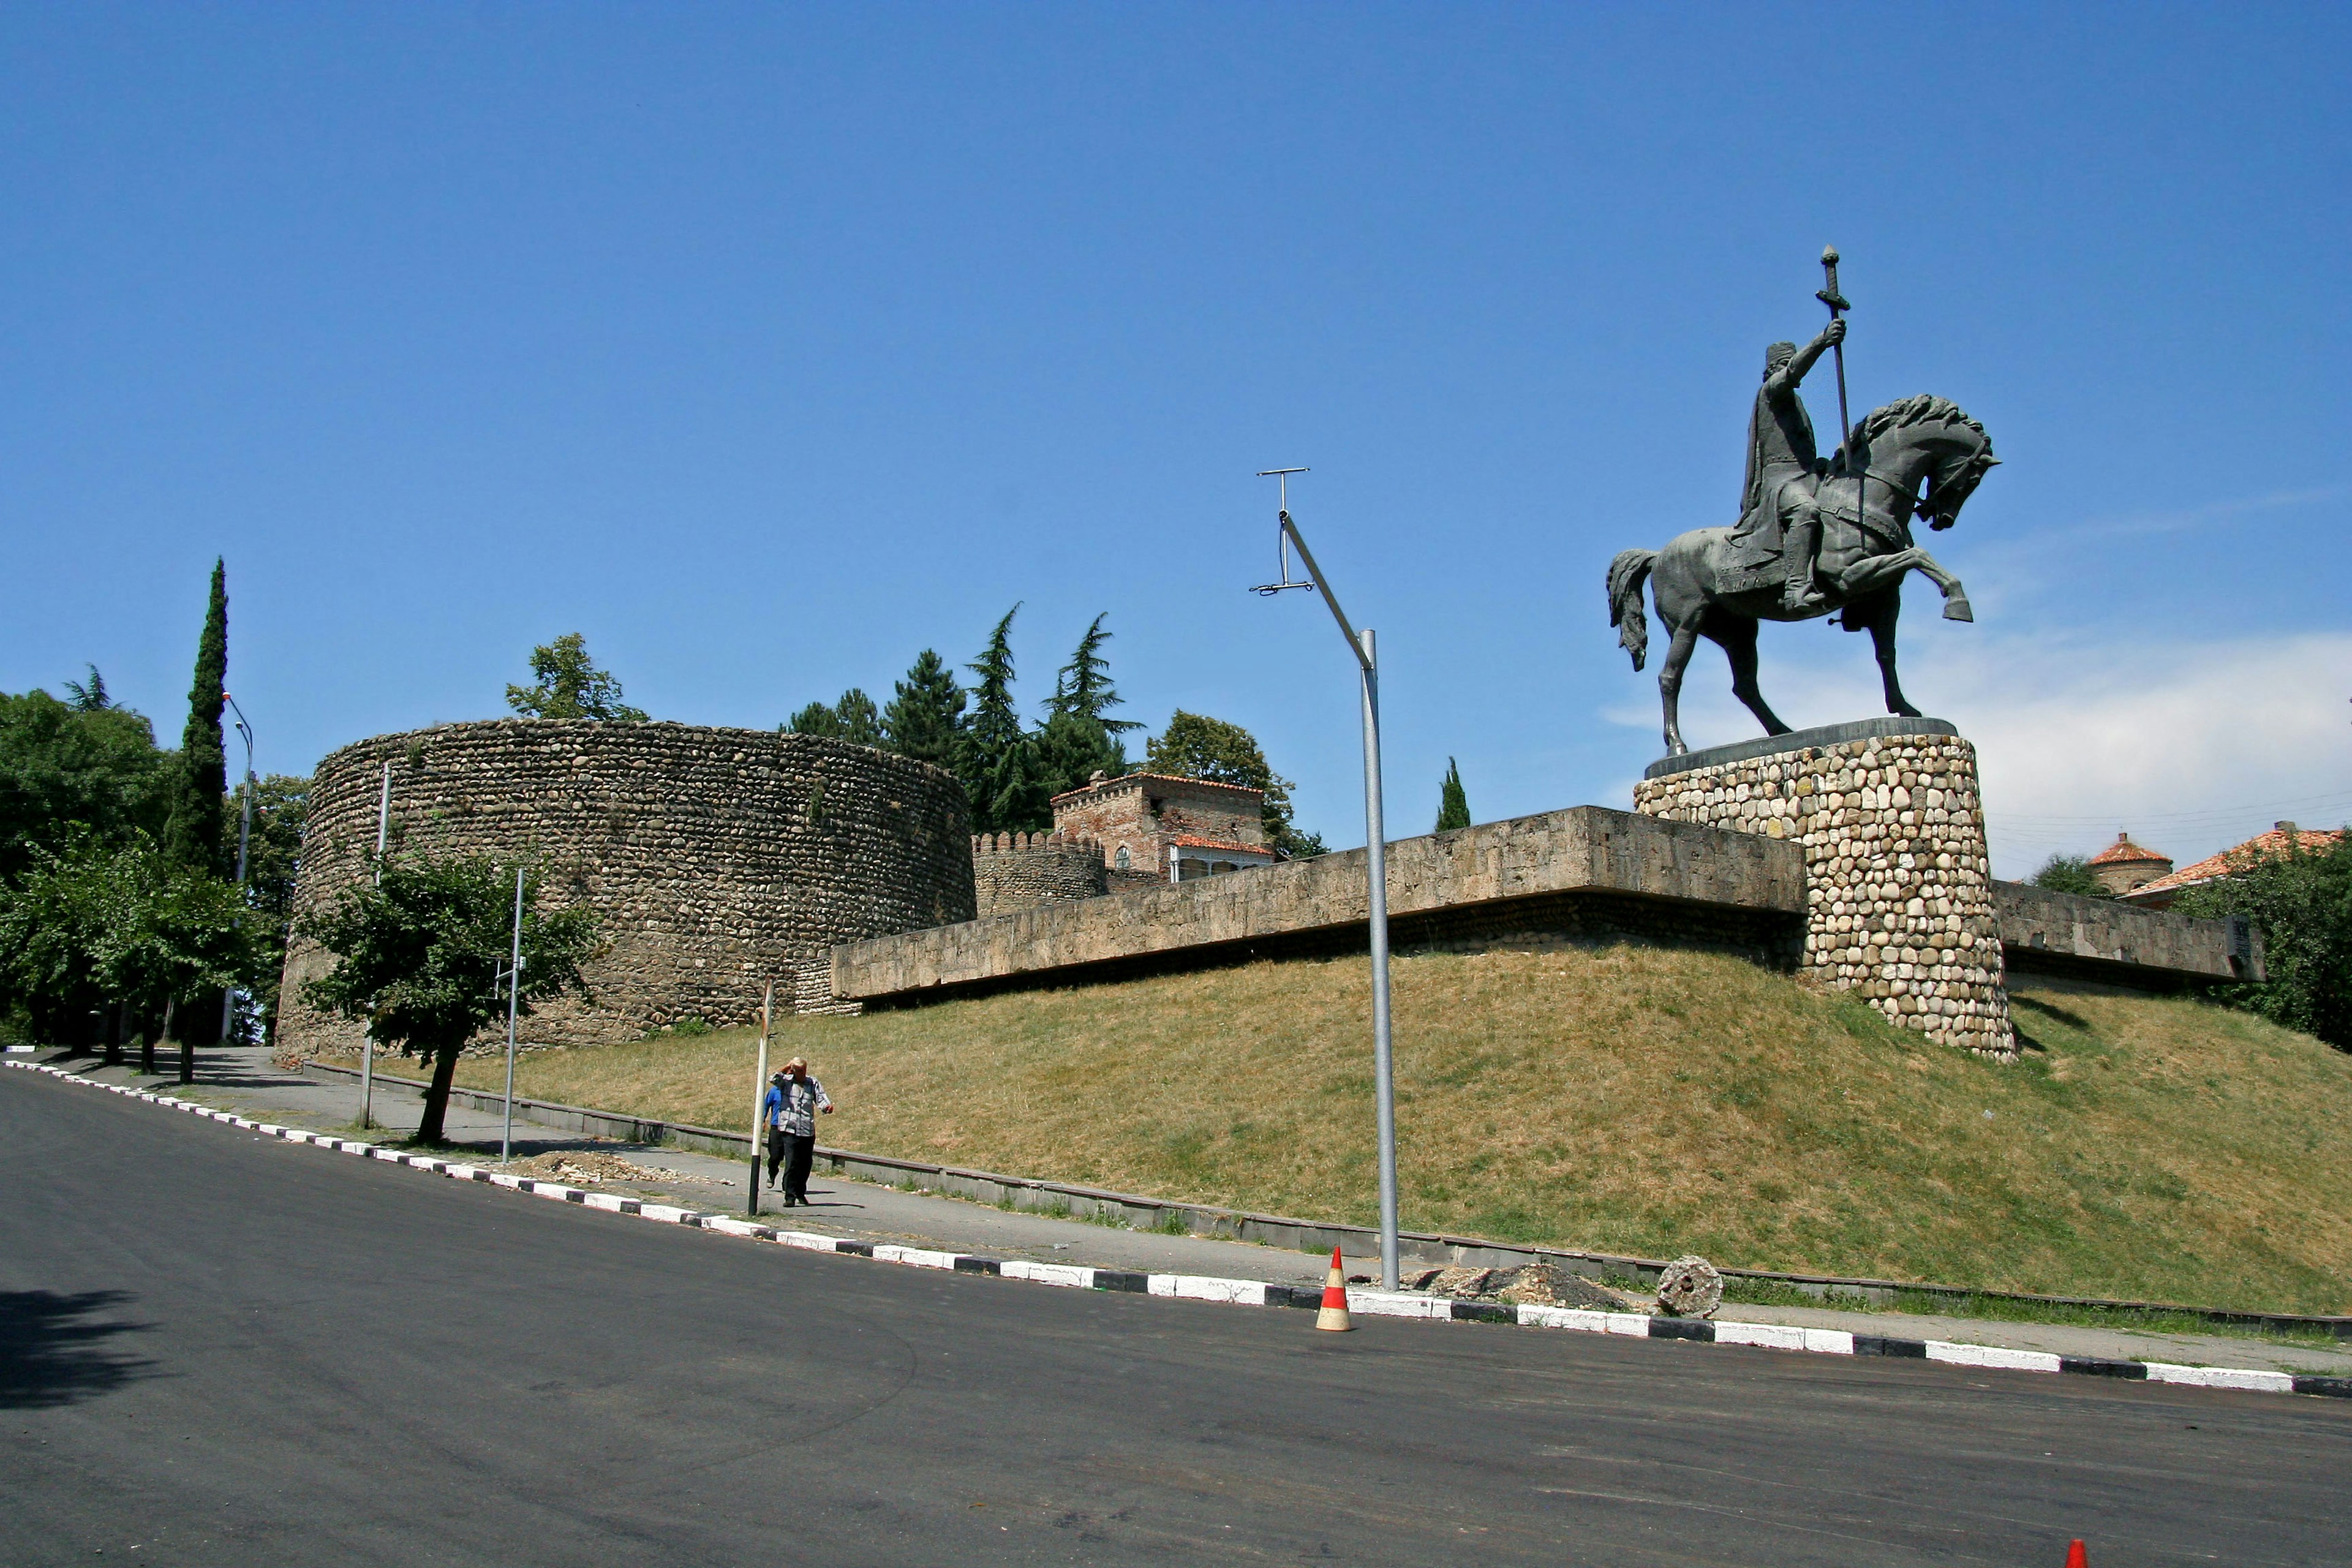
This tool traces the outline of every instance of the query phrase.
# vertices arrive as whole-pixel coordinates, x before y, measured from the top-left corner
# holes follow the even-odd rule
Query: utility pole
[[[1278,581],[1251,590],[1268,598],[1287,588],[1316,588],[1333,616],[1359,667],[1363,731],[1367,854],[1368,919],[1371,963],[1382,1289],[1399,1289],[1398,1216],[1388,923],[1377,652],[1373,631],[1356,632],[1316,563],[1286,507],[1286,477],[1310,470],[1297,468],[1261,471],[1259,476],[1278,478]],[[1307,577],[1303,581],[1290,580],[1286,549],[1295,549]]]
[[[761,1013],[761,1030],[758,1045],[751,1124],[751,1156],[747,1185],[747,1215],[755,1216],[760,1213],[761,1164],[765,1129],[764,1100],[767,1082],[774,984],[769,980]]]
[[[380,888],[388,836],[389,805],[392,788],[392,763],[387,757],[383,763],[375,856],[374,884]],[[359,1124],[362,1131],[372,1126],[372,1066],[373,1051],[373,1039],[363,1035],[362,1042],[362,1058]]]
[[[233,696],[224,690],[223,697],[236,715],[235,728],[245,742],[247,759],[241,793],[243,799],[235,882],[242,894],[247,885],[250,830],[257,781],[253,763],[255,732]],[[233,1020],[235,994],[234,986],[224,989],[218,1045],[226,1049]],[[192,1048],[187,1041],[182,1040],[179,1082],[185,1084],[193,1082]],[[240,911],[240,923],[245,915]]]
[[[525,868],[518,864],[509,964],[504,973],[509,994],[506,1058],[504,1123],[502,1132],[500,1162],[502,1165],[509,1161],[513,1116],[515,1065],[520,974],[523,966],[520,945],[524,888]]]

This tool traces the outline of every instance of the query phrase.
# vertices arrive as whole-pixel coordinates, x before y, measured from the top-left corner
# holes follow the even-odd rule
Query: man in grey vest
[[[1780,511],[1781,489],[1792,479],[1822,473],[1812,425],[1797,390],[1801,382],[1820,357],[1846,335],[1843,319],[1832,319],[1822,332],[1801,349],[1785,341],[1769,346],[1764,378],[1751,414],[1748,462],[1741,512],[1743,531],[1767,529]],[[1813,567],[1820,539],[1819,511],[1810,490],[1794,496],[1783,540],[1784,610],[1793,614],[1820,605],[1822,597],[1812,584]]]

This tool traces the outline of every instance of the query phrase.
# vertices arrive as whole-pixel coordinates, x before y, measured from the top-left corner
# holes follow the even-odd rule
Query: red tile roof
[[[1216,840],[1205,837],[1191,836],[1174,836],[1167,841],[1179,847],[1193,847],[1263,856],[1270,859],[1276,858],[1273,850],[1262,845],[1251,845]]]
[[[2123,901],[2140,901],[2152,895],[2165,895],[2230,875],[2235,861],[2284,855],[2290,848],[2288,831],[2274,827],[2217,855],[2211,856],[2119,896]],[[2343,837],[2340,830],[2295,830],[2296,844],[2305,851],[2325,851]]]
[[[2116,841],[2087,862],[2091,866],[2112,865],[2148,862],[2159,862],[2169,865],[2169,858],[2131,842],[2126,833],[2119,832]]]

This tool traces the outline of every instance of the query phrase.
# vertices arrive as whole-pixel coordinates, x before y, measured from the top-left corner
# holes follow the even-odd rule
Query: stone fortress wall
[[[783,1011],[803,967],[824,964],[833,945],[874,935],[967,921],[975,916],[974,862],[965,796],[952,774],[926,763],[824,737],[659,722],[635,724],[515,719],[446,725],[363,741],[329,755],[317,769],[294,908],[311,910],[368,874],[384,765],[392,765],[391,824],[395,847],[539,858],[550,902],[583,902],[594,911],[607,948],[586,970],[598,1005],[563,1000],[522,1023],[524,1039],[576,1044],[620,1042],[692,1016],[718,1026],[751,1021],[772,976]],[[293,1054],[358,1047],[362,1030],[301,1005],[299,984],[331,965],[331,956],[299,942],[288,952],[280,1045]]]
[[[1111,890],[1104,845],[1098,840],[1056,833],[979,834],[971,839],[977,911],[982,917],[1035,903],[1104,896]]]
[[[1943,1043],[2008,1059],[2017,1048],[2008,1015],[2002,950],[1972,746],[1942,720],[1870,720],[1662,759],[1635,788],[1635,809],[1648,815],[1784,839],[1801,847],[1806,868],[1805,969],[1835,986],[1855,991],[1890,1020]]]

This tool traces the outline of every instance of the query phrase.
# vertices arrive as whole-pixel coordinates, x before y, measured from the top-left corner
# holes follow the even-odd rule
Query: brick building
[[[1114,889],[1161,881],[1186,880],[1274,863],[1280,858],[1265,845],[1263,824],[1264,792],[1255,788],[1137,772],[1112,780],[1098,774],[1087,785],[1052,799],[1056,837],[1099,841]]]

